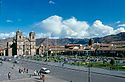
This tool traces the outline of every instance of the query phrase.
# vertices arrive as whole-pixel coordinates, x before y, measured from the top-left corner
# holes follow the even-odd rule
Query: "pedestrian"
[[[41,75],[43,76],[40,76],[40,79],[44,82],[45,82],[45,75]]]
[[[27,68],[26,73],[28,73],[28,69]]]
[[[62,63],[62,68],[64,65],[64,63]]]
[[[41,75],[41,71],[38,71],[38,75]]]
[[[22,71],[19,67],[19,73],[22,73]]]
[[[38,75],[36,70],[34,70],[34,76]]]
[[[30,79],[32,75],[33,74],[29,74]]]
[[[9,71],[8,75],[8,79],[11,80],[11,75]]]
[[[24,67],[23,72],[26,72],[26,69]]]
[[[15,64],[13,64],[13,67],[15,67]]]

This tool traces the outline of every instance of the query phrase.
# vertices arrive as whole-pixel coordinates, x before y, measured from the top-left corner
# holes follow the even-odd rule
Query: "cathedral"
[[[16,35],[13,39],[13,41],[7,42],[7,51],[6,52],[7,56],[12,56],[16,55],[20,56],[25,55],[35,55],[36,53],[36,45],[35,32],[31,32],[29,33],[29,37],[24,37],[22,32],[21,31],[17,31],[16,34]]]

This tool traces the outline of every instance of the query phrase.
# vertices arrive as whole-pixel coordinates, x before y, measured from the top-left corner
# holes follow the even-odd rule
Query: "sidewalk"
[[[0,66],[1,71],[0,72],[0,82],[44,82],[38,78],[40,77],[38,76],[31,76],[30,78],[30,74],[33,75],[33,70],[30,70],[29,68],[29,73],[24,73],[22,74],[18,72],[18,68],[23,68],[17,65],[19,64],[15,65],[14,69],[12,69],[13,64],[8,62],[4,62],[4,64]],[[64,80],[63,80],[53,77],[49,75],[45,75],[46,77],[46,78],[45,82],[69,82]],[[11,80],[8,80],[7,75],[8,72],[11,72]]]
[[[125,78],[125,71],[119,71],[113,70],[109,70],[98,68],[93,68],[92,66],[91,71],[93,73],[95,73],[100,74],[113,76],[118,77]],[[88,71],[88,68],[83,66],[76,66],[65,64],[63,67],[66,68],[74,70],[82,70],[86,72]],[[62,67],[62,65],[62,63],[54,62],[46,62],[40,61],[30,60],[24,59],[24,60],[33,62],[42,63],[48,65],[53,65],[51,66],[55,65],[54,66]]]
[[[12,69],[12,66],[14,65],[7,62],[3,62],[3,63],[0,67],[0,71],[1,69],[0,74],[0,82],[6,82],[8,79],[7,75],[8,77],[7,73],[8,74],[9,71],[11,74],[11,80],[21,79],[25,78],[29,78],[28,77],[26,74],[22,74],[18,73],[18,68],[19,68],[16,64],[14,69]]]

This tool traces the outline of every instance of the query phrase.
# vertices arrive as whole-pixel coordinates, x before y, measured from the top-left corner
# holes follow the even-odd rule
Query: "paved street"
[[[28,75],[24,74],[19,74],[18,72],[18,68],[17,67],[13,69],[12,68],[13,65],[9,63],[5,62],[4,61],[2,65],[0,65],[0,71],[1,69],[0,74],[0,82],[6,82],[8,79],[7,75],[9,71],[10,73],[11,71],[11,80],[15,80],[20,79],[28,78]]]
[[[43,81],[39,79],[39,76],[31,76],[30,78],[30,74],[34,75],[33,74],[33,70],[29,70],[29,73],[24,73],[22,74],[18,73],[18,68],[23,68],[21,66],[15,65],[14,69],[12,69],[13,65],[12,63],[5,62],[1,65],[0,66],[0,71],[1,69],[0,74],[0,82],[41,82]],[[46,77],[46,81],[44,82],[67,82],[67,81],[55,78],[49,75],[45,75]],[[11,72],[11,80],[8,80],[7,74],[9,73],[7,72]]]
[[[50,75],[57,78],[69,81],[73,80],[71,81],[75,82],[87,82],[88,78],[88,73],[86,71],[73,69],[68,68],[64,66],[64,67],[59,66],[57,65],[55,66],[54,64],[48,65],[44,63],[40,62],[35,62],[23,60],[22,62],[21,60],[21,64],[23,67],[27,67],[34,70],[37,69],[35,70],[39,70],[42,66],[45,67],[49,68],[51,71]],[[107,74],[103,74],[92,72],[91,75],[91,82],[106,82],[104,81],[109,82],[125,82],[125,78],[120,76],[115,76]],[[49,62],[48,64],[50,64]],[[98,70],[97,68],[96,70]],[[100,69],[99,71],[101,71]]]

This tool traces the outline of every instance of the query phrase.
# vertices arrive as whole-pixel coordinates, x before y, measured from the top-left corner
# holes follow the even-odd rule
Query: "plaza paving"
[[[14,69],[12,69],[13,65],[12,63],[6,62],[2,62],[4,63],[0,65],[0,82],[44,82],[38,78],[40,77],[38,76],[33,76],[33,70],[29,70],[29,72],[28,73],[24,73],[22,74],[18,72],[19,67],[20,68],[23,69],[23,67],[16,65],[15,65]],[[46,78],[45,82],[67,82],[69,81],[60,80],[62,79],[55,78],[52,76],[46,74],[46,76],[45,74]],[[11,80],[8,80],[8,76],[7,76],[9,71],[10,73],[11,71]]]

